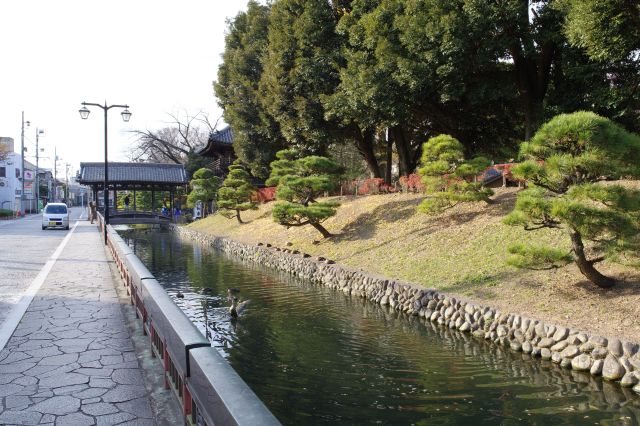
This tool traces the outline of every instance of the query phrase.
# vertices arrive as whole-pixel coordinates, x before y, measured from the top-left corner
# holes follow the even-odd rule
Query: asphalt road
[[[0,221],[0,326],[14,305],[18,302],[34,279],[69,231],[61,229],[55,229],[41,230],[41,214],[36,215],[30,215],[25,218],[8,221]],[[71,207],[70,226],[77,220],[87,217],[86,210],[81,207]]]

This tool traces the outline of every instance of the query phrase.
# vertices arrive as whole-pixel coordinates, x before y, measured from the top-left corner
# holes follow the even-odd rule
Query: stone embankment
[[[470,333],[476,338],[488,340],[513,350],[551,361],[565,368],[586,372],[625,387],[632,387],[635,392],[640,394],[640,346],[636,343],[598,336],[577,330],[478,305],[473,302],[445,295],[434,290],[374,275],[337,264],[331,260],[310,255],[286,248],[272,247],[269,243],[250,246],[234,241],[201,233],[184,227],[175,227],[178,233],[189,238],[214,247],[231,255],[304,278],[351,295],[363,297],[381,305],[387,305],[392,309],[416,316],[448,328]]]

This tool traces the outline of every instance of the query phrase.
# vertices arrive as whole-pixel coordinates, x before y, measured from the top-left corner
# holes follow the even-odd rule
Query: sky
[[[20,151],[21,111],[31,124],[25,131],[26,159],[35,164],[36,128],[45,130],[39,139],[39,146],[45,150],[41,152],[40,166],[53,169],[54,147],[59,158],[57,175],[69,162],[72,176],[78,170],[80,161],[104,161],[104,112],[93,106],[88,120],[81,120],[78,111],[83,101],[104,104],[128,104],[132,115],[130,123],[124,123],[120,115],[121,109],[111,109],[108,114],[108,141],[109,161],[127,161],[129,149],[134,139],[129,131],[162,128],[170,119],[167,113],[192,115],[201,110],[207,112],[213,124],[222,114],[213,95],[212,83],[215,79],[223,50],[227,19],[246,9],[247,0],[111,0],[107,1],[49,0],[0,1],[0,136],[14,137],[16,153]]]

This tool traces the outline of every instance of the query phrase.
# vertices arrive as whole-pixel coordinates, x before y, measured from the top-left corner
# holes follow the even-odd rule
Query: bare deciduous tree
[[[216,129],[219,119],[212,125],[207,114],[201,111],[192,116],[186,111],[182,114],[175,114],[169,113],[170,120],[165,122],[167,126],[156,130],[133,130],[132,133],[137,137],[131,152],[131,160],[136,161],[169,162],[179,164],[185,164],[188,159],[188,155],[206,144],[210,133]]]

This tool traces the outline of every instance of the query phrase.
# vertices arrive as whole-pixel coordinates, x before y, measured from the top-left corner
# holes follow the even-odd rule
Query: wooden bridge
[[[105,182],[105,163],[83,163],[77,180],[80,184],[90,186],[93,191],[93,199],[108,224],[146,224],[150,225],[161,224],[169,224],[175,222],[181,216],[172,216],[175,210],[174,193],[181,187],[185,187],[188,181],[184,165],[174,164],[144,163],[128,163],[114,162],[108,163],[108,181]],[[151,202],[144,207],[136,205],[136,194],[140,191],[151,192]],[[113,208],[122,204],[118,203],[119,197],[129,196],[132,201],[132,208]],[[104,215],[104,194],[105,188],[108,192],[109,206],[108,215]],[[156,202],[156,195],[159,191],[163,197],[169,192],[169,199],[164,199]],[[150,208],[150,210],[138,210],[138,208]],[[162,204],[165,209],[157,207]]]
[[[174,222],[174,218],[170,216],[157,212],[149,211],[119,210],[109,209],[110,224],[115,225],[125,225],[142,224],[146,225],[169,224]]]

